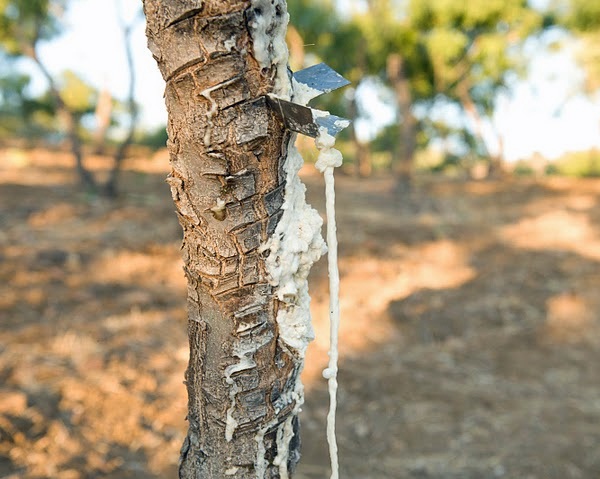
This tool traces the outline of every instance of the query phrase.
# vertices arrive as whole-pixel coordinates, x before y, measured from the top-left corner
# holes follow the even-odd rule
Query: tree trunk
[[[500,137],[500,152],[494,155],[491,155],[488,169],[487,174],[487,179],[500,179],[504,177],[504,171],[503,148],[503,141]]]
[[[298,31],[293,25],[289,25],[286,37],[286,40],[290,48],[290,63],[291,67],[295,70],[299,70],[304,68],[305,57],[305,53],[304,40]]]
[[[399,151],[396,153],[395,170],[397,178],[397,182],[396,191],[400,197],[406,197],[410,192],[412,187],[413,165],[416,148],[417,121],[412,112],[412,95],[408,78],[405,69],[403,60],[401,56],[397,54],[390,54],[387,59],[387,70],[388,78],[395,92],[397,104],[401,115],[401,120],[399,123],[399,134],[401,143]]]
[[[112,112],[112,96],[109,90],[105,87],[100,92],[95,110],[95,114],[97,125],[93,140],[94,148],[94,153],[98,155],[102,155],[105,153],[106,139],[107,132],[111,122]]]
[[[83,186],[90,190],[95,192],[97,189],[97,185],[93,175],[85,166],[83,160],[83,154],[79,129],[79,119],[65,104],[56,85],[52,76],[38,57],[35,45],[22,47],[28,57],[34,61],[48,82],[51,96],[55,104],[59,118],[64,122],[69,140],[71,151],[75,159],[76,165],[76,171]]]
[[[128,25],[122,23],[121,27],[123,31],[126,57],[129,77],[129,81],[127,103],[127,111],[129,118],[129,123],[127,133],[125,137],[121,142],[118,147],[113,158],[113,164],[104,188],[104,193],[109,197],[116,197],[118,188],[118,180],[121,170],[123,161],[134,137],[138,115],[138,109],[135,100],[135,72],[133,54],[131,43],[131,33],[135,23]]]
[[[350,133],[351,133],[351,140],[354,146],[355,156],[356,159],[354,167],[354,173],[356,177],[369,177],[372,173],[372,163],[368,145],[363,144],[358,138],[356,130],[356,119],[358,116],[358,108],[356,100],[356,92],[354,89],[349,105],[349,111],[352,121]]]
[[[498,141],[498,150],[496,154],[491,156],[490,163],[487,176],[491,179],[493,178],[498,179],[502,179],[506,173],[504,160],[505,156],[505,148],[504,137],[495,127],[494,129],[495,135]],[[493,127],[493,121],[492,124]]]
[[[497,178],[502,176],[503,170],[504,145],[502,137],[497,134],[499,152],[495,155],[491,155],[486,143],[483,131],[483,120],[479,111],[470,94],[468,84],[463,80],[457,86],[456,90],[463,109],[472,122],[474,129],[474,134],[483,149],[484,154],[488,157],[489,162],[486,176],[489,178]]]
[[[358,176],[362,178],[366,178],[371,176],[373,169],[370,152],[369,150],[369,146],[363,143],[356,139],[353,133],[353,142],[355,143],[357,163],[358,163]]]
[[[267,478],[289,478],[299,458],[299,443],[297,413],[303,397],[298,378],[302,367],[301,352],[287,338],[280,316],[306,300],[294,291],[278,292],[270,274],[266,244],[285,214],[282,209],[291,177],[285,171],[291,136],[267,106],[264,96],[288,83],[284,36],[287,16],[285,0],[182,0],[178,1],[144,0],[149,45],[166,82],[165,99],[168,112],[168,145],[172,170],[168,179],[184,236],[182,250],[188,285],[188,323],[190,358],[186,376],[189,430],[181,450],[179,477],[184,479]]]

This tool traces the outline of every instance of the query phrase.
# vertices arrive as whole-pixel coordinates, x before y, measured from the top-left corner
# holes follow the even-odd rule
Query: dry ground
[[[410,207],[393,201],[390,179],[356,180],[340,176],[338,182],[342,313],[339,430],[342,479],[495,479],[600,479],[600,181],[559,179],[494,182],[455,182],[423,179]],[[0,151],[0,478],[172,478],[185,428],[185,391],[182,382],[187,355],[184,303],[185,288],[178,248],[180,233],[164,178],[168,167],[165,156],[128,162],[122,186],[126,193],[115,204],[80,193],[73,186],[69,158],[57,153]],[[296,479],[328,478],[328,462],[324,430],[327,401],[325,381],[320,377],[328,346],[326,268],[323,259],[315,268],[311,281],[317,338],[310,348],[305,375],[307,401],[302,415],[304,454]],[[322,184],[319,177],[307,169],[310,201],[322,210]]]

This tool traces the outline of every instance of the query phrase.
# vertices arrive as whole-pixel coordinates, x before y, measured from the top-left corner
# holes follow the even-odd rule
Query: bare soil
[[[600,180],[537,179],[490,182],[463,182],[432,178],[421,179],[409,203],[394,199],[390,178],[358,180],[338,174],[342,324],[338,430],[342,479],[561,479],[600,479]],[[0,155],[0,478],[175,478],[178,451],[185,432],[186,396],[182,382],[187,356],[184,278],[179,255],[180,232],[164,177],[169,167],[165,155],[128,161],[121,185],[123,195],[115,203],[84,194],[75,187],[70,158],[58,152],[5,150]],[[325,380],[320,376],[327,359],[328,337],[326,264],[322,259],[312,273],[313,314],[317,338],[310,347],[304,377],[307,399],[301,418],[304,455],[295,479],[320,479],[330,476],[324,424],[328,402]],[[308,167],[304,171],[311,202],[323,212],[322,179]],[[105,165],[102,158],[94,158],[98,170]]]

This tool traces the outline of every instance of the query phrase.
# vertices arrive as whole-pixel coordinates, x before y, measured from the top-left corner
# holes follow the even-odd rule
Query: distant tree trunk
[[[402,57],[398,54],[390,54],[387,59],[387,70],[388,78],[395,92],[397,104],[400,112],[401,118],[399,125],[399,134],[401,143],[399,151],[396,152],[394,160],[397,183],[396,189],[399,196],[403,197],[409,194],[412,188],[413,174],[413,166],[416,147],[417,122],[412,112],[412,95],[409,80],[407,75]]]
[[[112,96],[110,92],[107,88],[103,88],[100,92],[96,107],[95,114],[97,125],[94,135],[94,154],[101,155],[105,153],[106,139],[107,132],[111,122],[112,112]]]
[[[169,149],[172,169],[168,179],[184,236],[182,250],[188,285],[188,324],[190,358],[186,376],[189,430],[181,450],[179,477],[183,479],[268,478],[289,478],[299,456],[296,379],[302,367],[294,351],[282,341],[276,315],[283,308],[267,278],[265,256],[260,247],[273,233],[281,217],[286,174],[284,168],[290,136],[262,97],[273,90],[275,72],[256,59],[251,29],[264,24],[267,37],[287,15],[285,1],[251,0],[144,0],[149,46],[166,82],[165,99],[168,112]]]
[[[504,177],[506,172],[505,169],[505,165],[504,161],[505,157],[505,147],[504,138],[502,134],[495,128],[495,135],[497,139],[498,143],[498,150],[495,154],[490,156],[490,163],[487,176],[490,178],[494,178],[499,179]]]
[[[135,72],[133,54],[130,38],[135,22],[129,25],[127,25],[121,22],[121,26],[123,33],[126,57],[129,77],[129,81],[127,103],[127,110],[129,118],[129,123],[126,135],[118,146],[113,159],[113,164],[110,170],[108,178],[104,187],[104,193],[111,198],[117,196],[118,180],[126,154],[133,140],[135,132],[138,115],[138,109],[135,100]]]
[[[304,68],[305,55],[304,40],[298,31],[293,25],[289,25],[286,37],[287,42],[290,47],[290,63],[291,67],[295,70],[299,70]]]
[[[355,144],[356,149],[356,153],[358,168],[358,176],[364,178],[371,176],[373,169],[370,152],[368,145],[361,142],[358,139],[354,138],[355,134],[353,132],[353,140]]]
[[[97,185],[93,175],[85,166],[83,160],[83,154],[79,129],[80,128],[79,119],[65,104],[56,85],[52,76],[38,57],[35,45],[31,46],[24,46],[23,50],[26,54],[38,67],[48,82],[49,90],[55,105],[59,117],[65,124],[71,150],[76,162],[76,169],[79,179],[83,186],[92,191],[97,191]]]
[[[369,177],[372,173],[372,165],[370,153],[368,146],[361,142],[360,141],[357,135],[356,128],[356,119],[358,116],[358,109],[356,101],[356,95],[354,90],[349,106],[349,112],[352,123],[350,132],[351,136],[351,140],[354,146],[356,162],[354,166],[354,174],[358,177]]]
[[[80,115],[70,109],[63,99],[60,91],[54,79],[38,55],[37,48],[37,39],[29,44],[21,44],[21,51],[33,61],[48,82],[49,92],[54,103],[57,115],[64,125],[72,154],[75,160],[76,171],[81,184],[89,191],[95,193],[102,193],[110,197],[116,196],[117,180],[127,149],[133,140],[137,118],[137,107],[134,101],[134,87],[135,83],[133,57],[130,41],[130,34],[134,24],[126,25],[122,24],[125,40],[126,55],[130,77],[128,105],[128,111],[130,118],[130,124],[125,138],[117,149],[107,181],[101,189],[93,173],[85,167],[82,141],[80,133]],[[110,92],[104,90],[101,95],[96,113],[99,120],[99,125],[95,141],[96,151],[102,152],[104,144],[106,131],[110,123],[111,105]],[[39,30],[35,37],[39,39]]]
[[[504,170],[503,139],[499,137],[499,152],[493,155],[490,155],[489,165],[487,175],[487,179],[501,179],[504,175]]]
[[[463,80],[457,84],[456,90],[458,97],[463,109],[473,124],[475,137],[478,141],[489,161],[487,174],[487,178],[500,177],[504,169],[503,167],[504,147],[503,140],[498,134],[499,144],[499,150],[497,154],[492,155],[487,147],[483,131],[483,120],[477,107],[471,96],[467,82]]]

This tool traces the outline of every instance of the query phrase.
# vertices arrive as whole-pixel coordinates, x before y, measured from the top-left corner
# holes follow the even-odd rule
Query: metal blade
[[[333,115],[328,114],[327,116],[319,116],[315,118],[315,121],[319,127],[324,127],[331,136],[335,136],[341,131],[349,126],[351,122],[349,120]]]
[[[287,129],[315,138],[319,132],[319,128],[314,121],[311,109],[307,107],[280,99],[275,97],[267,96],[267,102],[276,114],[281,117]]]
[[[278,98],[267,96],[266,98],[267,102],[272,109],[284,122],[287,129],[315,138],[319,135],[319,128],[324,127],[330,135],[334,136],[349,125],[350,121],[328,113],[317,110]]]
[[[316,91],[316,92],[313,98],[320,95],[320,94],[327,93],[352,83],[346,79],[334,70],[324,63],[321,63],[316,65],[306,68],[297,72],[293,73],[293,78],[299,83],[303,84]]]

